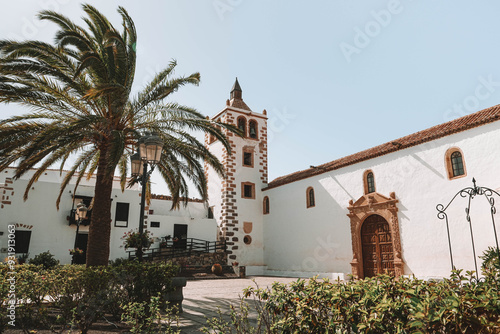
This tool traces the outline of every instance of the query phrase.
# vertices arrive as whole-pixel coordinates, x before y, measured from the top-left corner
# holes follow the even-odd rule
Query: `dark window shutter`
[[[15,252],[18,253],[28,253],[29,251],[29,247],[31,235],[31,231],[20,231],[16,230],[15,233]]]
[[[117,202],[115,216],[115,221],[121,221],[128,222],[129,210],[129,203],[125,203]]]

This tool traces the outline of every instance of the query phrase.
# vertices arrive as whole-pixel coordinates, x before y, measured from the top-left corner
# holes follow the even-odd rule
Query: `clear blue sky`
[[[174,94],[173,100],[196,108],[202,113],[212,116],[223,109],[236,75],[241,85],[245,102],[257,113],[266,108],[270,120],[269,165],[270,180],[282,175],[330,161],[499,103],[500,99],[500,2],[486,1],[363,1],[341,0],[335,1],[194,0],[90,1],[118,26],[121,22],[115,8],[122,4],[134,19],[139,34],[136,84],[139,88],[174,57],[178,62],[177,76],[199,71],[202,79],[200,86],[184,88]],[[4,1],[0,24],[0,38],[53,40],[54,27],[46,23],[42,25],[34,16],[41,9],[54,9],[76,20],[83,15],[78,2],[68,0]],[[0,105],[0,119],[24,111],[11,105]]]

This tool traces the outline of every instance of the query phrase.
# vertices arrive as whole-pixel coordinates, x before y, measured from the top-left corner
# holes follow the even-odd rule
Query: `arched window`
[[[249,120],[249,137],[255,139],[257,139],[257,122],[255,120],[251,120],[250,122]]]
[[[448,177],[450,180],[456,178],[464,177],[466,175],[466,171],[464,159],[464,155],[460,149],[456,147],[447,150],[445,158],[445,161],[447,169]]]
[[[364,174],[364,190],[365,194],[372,193],[376,191],[375,184],[374,174],[371,170],[367,170]]]
[[[314,189],[311,187],[310,187],[306,190],[306,194],[307,208],[314,207],[315,205],[315,198]]]
[[[265,214],[269,214],[270,210],[269,196],[265,196],[263,202],[263,213]]]
[[[464,170],[462,156],[460,152],[456,151],[452,153],[451,158],[452,169],[453,175],[454,177],[462,175],[464,175]]]
[[[246,119],[243,117],[238,117],[237,122],[238,129],[242,132],[242,135],[246,137]]]

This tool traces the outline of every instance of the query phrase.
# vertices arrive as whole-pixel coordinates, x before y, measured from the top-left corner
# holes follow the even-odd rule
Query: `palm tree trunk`
[[[113,182],[113,172],[108,172],[108,151],[107,153],[108,145],[104,143],[100,149],[100,154],[96,176],[94,202],[89,230],[89,234],[87,248],[87,266],[96,266],[100,265],[107,266],[109,258],[110,248],[111,218],[111,197]]]

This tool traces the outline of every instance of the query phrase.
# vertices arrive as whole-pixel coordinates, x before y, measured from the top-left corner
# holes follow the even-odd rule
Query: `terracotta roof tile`
[[[500,105],[497,105],[474,113],[409,135],[345,157],[320,165],[315,168],[311,168],[280,177],[270,182],[264,190],[269,189],[334,170],[397,151],[463,131],[500,120]]]
[[[232,107],[246,110],[251,111],[251,110],[242,99],[234,98],[230,100],[230,104],[228,104]]]
[[[171,201],[173,199],[172,196],[168,195],[165,195],[151,194],[151,199],[162,200],[167,200]],[[201,199],[193,198],[188,198],[187,201],[190,202],[203,203],[206,202]],[[184,197],[180,197],[180,201],[184,201],[185,199]]]

